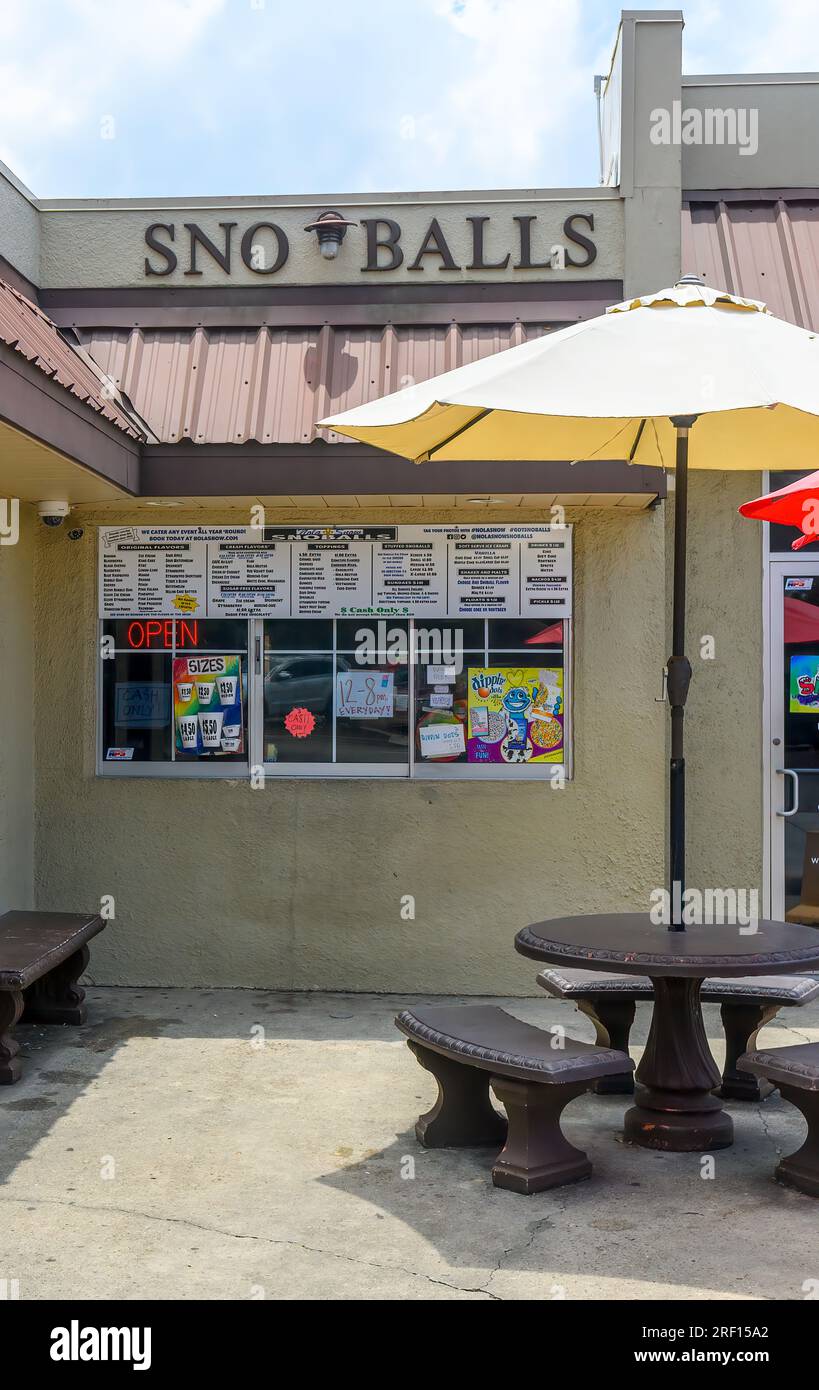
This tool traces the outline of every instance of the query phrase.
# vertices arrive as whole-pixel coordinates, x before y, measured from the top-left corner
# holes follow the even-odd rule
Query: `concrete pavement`
[[[415,1118],[434,1099],[434,1080],[417,1065],[391,1023],[406,997],[240,991],[90,988],[86,1028],[19,1027],[24,1074],[18,1085],[0,1090],[2,1278],[19,1281],[19,1298],[305,1299],[803,1299],[819,1276],[816,1232],[819,1204],[773,1183],[776,1157],[799,1146],[804,1123],[776,1094],[760,1105],[731,1104],[737,1143],[714,1157],[714,1177],[703,1176],[700,1156],[650,1153],[623,1145],[617,1137],[627,1097],[582,1097],[565,1114],[566,1133],[593,1158],[591,1181],[527,1198],[492,1188],[487,1151],[422,1151],[412,1135]],[[572,1036],[592,1040],[592,1026],[567,1004],[547,999],[499,1001],[514,1014],[543,1026],[561,1022]],[[760,1037],[767,1046],[819,1039],[819,1007],[785,1011]],[[706,1022],[715,1055],[721,1062],[721,1031],[716,1007],[706,1008]],[[641,1004],[634,1036],[638,1049],[644,1038],[650,1009]]]

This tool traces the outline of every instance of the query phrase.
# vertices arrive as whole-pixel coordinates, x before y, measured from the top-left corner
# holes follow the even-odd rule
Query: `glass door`
[[[772,654],[770,792],[771,822],[771,887],[773,919],[819,926],[819,559],[808,562],[775,561],[771,565],[771,650]]]

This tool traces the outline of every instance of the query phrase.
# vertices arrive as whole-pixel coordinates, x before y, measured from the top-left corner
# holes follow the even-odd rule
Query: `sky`
[[[599,179],[593,75],[606,71],[622,5],[607,0],[285,0],[0,0],[0,158],[39,197],[245,195],[596,185]],[[819,0],[692,0],[683,6],[685,72],[819,70]]]

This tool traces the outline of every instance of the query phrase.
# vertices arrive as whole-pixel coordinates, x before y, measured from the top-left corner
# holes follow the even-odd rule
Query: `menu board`
[[[291,616],[310,617],[335,616],[349,611],[354,612],[371,601],[372,579],[372,544],[338,540],[310,541],[292,543]]]
[[[212,617],[252,616],[263,610],[269,616],[281,614],[289,617],[291,576],[290,572],[291,546],[284,544],[245,541],[231,542],[214,541],[206,544],[208,555],[208,587],[207,614]]]
[[[412,614],[423,613],[445,615],[447,599],[447,561],[448,543],[443,536],[429,536],[423,539],[411,538],[403,534],[411,528],[395,528],[401,538],[382,542],[376,545],[373,558],[374,579],[372,601],[375,607],[395,605],[410,609]]]
[[[133,616],[168,617],[177,614],[203,612],[206,606],[207,564],[207,545],[197,540],[189,539],[164,544],[141,538],[121,542],[112,546],[100,546],[100,616],[123,617]]]
[[[502,616],[518,615],[520,610],[520,543],[503,534],[495,537],[461,535],[449,542],[449,590],[453,603],[451,614],[460,616],[496,614]]]
[[[572,578],[572,527],[537,526],[411,526],[367,525],[343,527],[104,527],[100,529],[99,570],[99,611],[102,618],[163,617],[188,614],[204,617],[384,617],[535,616],[551,619],[571,616]]]

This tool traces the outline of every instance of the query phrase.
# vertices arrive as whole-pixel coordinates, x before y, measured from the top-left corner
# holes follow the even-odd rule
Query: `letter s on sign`
[[[167,224],[155,223],[148,227],[145,234],[145,242],[149,249],[156,252],[164,258],[167,266],[163,269],[154,268],[147,256],[144,261],[144,272],[146,276],[166,276],[172,274],[178,263],[178,259],[174,251],[169,247],[161,243],[157,238],[156,233],[161,231],[167,233],[170,241],[175,240],[175,229],[174,224]]]
[[[587,253],[585,260],[574,260],[567,252],[565,258],[565,267],[584,268],[592,264],[597,256],[597,249],[594,243],[573,226],[574,222],[581,221],[588,225],[590,231],[594,230],[594,214],[575,213],[568,217],[563,224],[563,232],[567,240],[584,249]]]

